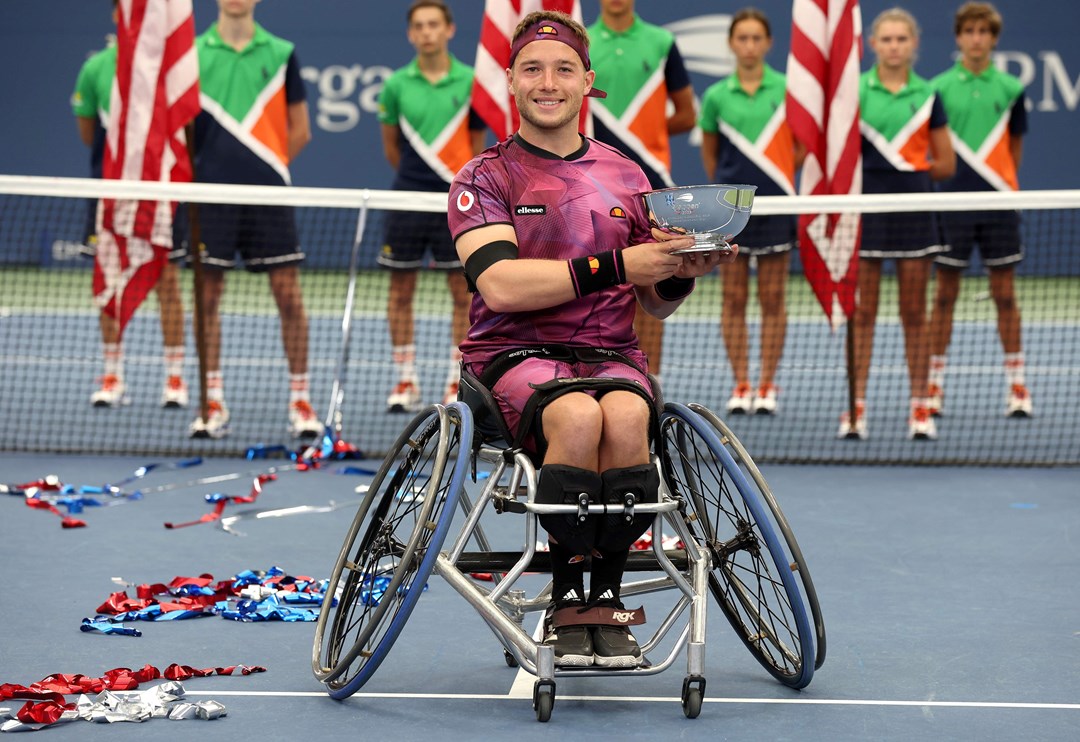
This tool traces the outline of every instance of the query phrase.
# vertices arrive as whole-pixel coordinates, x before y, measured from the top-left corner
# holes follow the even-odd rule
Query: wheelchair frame
[[[312,657],[313,671],[333,698],[344,699],[359,690],[376,671],[403,627],[433,570],[475,608],[503,646],[505,662],[534,674],[533,708],[539,721],[548,721],[555,702],[556,677],[657,674],[669,668],[685,648],[688,668],[682,686],[682,709],[689,719],[698,716],[704,696],[707,594],[711,593],[745,645],[770,674],[789,687],[804,688],[825,659],[825,632],[816,593],[800,548],[762,475],[732,431],[706,407],[667,404],[660,416],[660,437],[655,441],[651,460],[662,472],[659,503],[589,504],[585,496],[575,505],[536,504],[537,469],[524,451],[500,448],[475,437],[471,408],[459,402],[446,406],[432,405],[415,416],[384,460],[355,516],[332,572],[317,625]],[[550,601],[550,583],[532,597],[514,586],[523,573],[551,571],[548,553],[536,551],[540,514],[613,515],[654,514],[652,551],[630,553],[626,572],[662,572],[662,576],[623,583],[623,597],[676,589],[679,598],[642,646],[643,663],[636,668],[556,668],[553,648],[535,640],[522,628],[525,613],[544,610]],[[525,548],[519,552],[493,552],[480,522],[488,510],[525,514]],[[481,461],[492,469],[475,503],[465,490],[464,478]],[[449,550],[441,551],[457,506],[466,517]],[[688,615],[666,657],[650,657],[688,611]],[[679,537],[682,548],[663,549],[664,523]],[[492,573],[495,586],[487,588],[468,575],[478,572]],[[467,553],[470,542],[480,550]]]

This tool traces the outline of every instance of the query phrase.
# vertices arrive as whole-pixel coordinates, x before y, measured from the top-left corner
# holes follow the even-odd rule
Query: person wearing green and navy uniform
[[[448,45],[455,31],[451,9],[441,0],[415,0],[407,11],[407,36],[418,54],[409,64],[393,73],[384,83],[378,101],[384,154],[395,171],[394,190],[448,192],[453,177],[484,145],[484,123],[470,106],[474,70],[449,53]],[[387,399],[388,412],[414,411],[423,403],[416,359],[413,307],[418,274],[430,253],[433,268],[445,270],[452,301],[450,364],[440,401],[447,404],[457,398],[460,360],[459,346],[468,328],[469,291],[443,214],[387,211],[384,224],[384,243],[376,262],[389,270],[388,321],[392,356],[397,380]]]
[[[118,50],[115,38],[109,37],[106,48],[91,55],[80,69],[71,101],[81,141],[91,150],[90,165],[91,177],[101,178],[102,172],[111,95],[116,72]],[[189,395],[183,378],[184,356],[184,317],[177,267],[168,263],[163,269],[155,288],[160,308],[159,317],[162,334],[165,381],[160,402],[164,408],[180,408],[188,405]],[[91,404],[96,407],[117,407],[127,402],[122,334],[117,320],[103,312],[98,315],[103,345],[103,372],[91,397]],[[97,244],[97,199],[88,199],[82,238],[86,255],[95,256]],[[112,13],[114,24],[117,20],[117,5],[114,0]]]
[[[953,28],[961,55],[954,65],[931,81],[944,104],[958,161],[956,177],[942,185],[943,191],[1018,191],[1018,175],[1027,125],[1027,101],[1022,82],[996,67],[992,56],[1002,29],[1002,17],[990,2],[967,2],[957,12]],[[1020,309],[1015,291],[1014,270],[1023,257],[1024,246],[1020,228],[1022,220],[1018,211],[968,211],[943,213],[948,250],[937,257],[937,287],[931,324],[932,345],[930,370],[935,412],[942,413],[946,354],[951,338],[954,306],[959,295],[961,279],[977,246],[983,266],[989,270],[989,292],[996,308],[1007,388],[1005,415],[1011,417],[1031,417],[1033,404],[1026,385]]]
[[[801,163],[802,149],[796,146],[786,115],[786,78],[764,62],[772,43],[771,28],[767,17],[759,10],[748,8],[735,12],[730,25],[728,42],[736,61],[735,73],[707,88],[702,98],[699,125],[702,131],[701,155],[707,178],[716,183],[756,185],[756,196],[794,195],[794,173]],[[734,378],[733,390],[726,407],[730,414],[776,414],[779,390],[774,380],[783,349],[786,332],[785,294],[790,252],[796,242],[796,222],[792,216],[753,216],[737,238],[740,249],[736,262],[721,266],[723,301],[721,330]],[[756,265],[758,293],[761,310],[761,361],[757,385],[752,385],[750,377],[746,312],[752,259]]]
[[[199,63],[201,112],[195,123],[195,180],[205,182],[268,186],[291,185],[289,165],[311,139],[308,107],[294,44],[270,33],[254,21],[255,0],[218,0],[218,20],[195,40]],[[205,264],[203,291],[206,343],[207,388],[210,405],[208,419],[196,418],[189,431],[193,437],[219,437],[227,433],[229,419],[221,367],[221,326],[219,307],[224,291],[226,270],[236,266],[238,254],[247,270],[266,274],[278,310],[289,377],[288,428],[294,437],[313,438],[325,431],[309,401],[308,351],[308,327],[299,278],[299,265],[304,259],[291,206],[199,205],[198,209]]]
[[[693,130],[695,122],[694,97],[690,79],[674,36],[668,29],[644,21],[636,12],[634,0],[599,0],[600,16],[588,29],[590,61],[600,85],[607,94],[605,98],[589,101],[595,139],[615,147],[636,162],[646,174],[653,190],[675,185],[671,172],[670,137]],[[661,369],[663,323],[639,308],[634,323],[641,347],[648,357],[652,373],[659,377]]]
[[[919,40],[919,28],[913,16],[903,9],[895,8],[881,12],[873,21],[869,40],[877,58],[874,66],[860,77],[860,129],[862,136],[863,193],[931,192],[932,181],[950,177],[955,170],[955,157],[950,142],[944,109],[930,84],[912,70]],[[938,433],[929,408],[928,387],[927,291],[935,255],[944,249],[936,214],[925,211],[863,215],[859,259],[857,304],[852,326],[855,353],[854,374],[856,421],[842,415],[838,438],[867,438],[868,432],[866,397],[876,325],[883,263],[887,259],[895,260],[900,321],[903,332],[910,396],[907,437],[912,440],[935,440]]]

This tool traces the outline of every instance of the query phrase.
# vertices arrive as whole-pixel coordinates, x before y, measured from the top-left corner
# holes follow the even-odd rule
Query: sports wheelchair
[[[534,674],[533,707],[538,721],[548,721],[555,701],[557,677],[656,674],[671,666],[685,647],[687,667],[681,697],[684,714],[693,719],[700,713],[706,684],[704,672],[707,594],[711,594],[747,649],[777,681],[796,689],[806,686],[825,660],[826,636],[816,592],[799,545],[758,467],[728,426],[704,406],[657,402],[651,461],[662,472],[659,502],[637,504],[631,494],[622,505],[594,504],[583,494],[576,505],[537,504],[537,464],[525,451],[514,447],[490,392],[466,372],[461,381],[461,402],[426,407],[413,418],[382,462],[349,528],[331,574],[315,632],[312,660],[314,674],[335,700],[354,694],[371,678],[392,647],[434,570],[477,610],[502,645],[505,662]],[[531,597],[514,585],[524,573],[550,572],[550,554],[537,550],[538,515],[565,514],[580,516],[653,514],[651,551],[631,551],[625,573],[661,573],[623,582],[622,598],[674,589],[678,599],[650,638],[640,637],[643,663],[633,668],[555,667],[553,648],[535,640],[523,629],[524,614],[547,609],[551,583]],[[524,548],[510,552],[493,551],[480,520],[491,513],[525,515]],[[448,549],[442,549],[458,507],[465,521]],[[484,485],[475,500],[466,489],[466,476]],[[664,548],[665,526],[679,539],[675,548]],[[622,381],[589,379],[590,388],[626,384]],[[681,627],[669,650],[660,643],[676,625]],[[489,573],[493,587],[472,576],[479,573]],[[486,478],[477,474],[478,464],[489,467]]]

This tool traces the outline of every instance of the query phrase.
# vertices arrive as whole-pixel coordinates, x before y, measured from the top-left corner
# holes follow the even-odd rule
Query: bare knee
[[[594,457],[598,449],[604,424],[604,418],[600,406],[594,398],[584,393],[571,393],[563,395],[546,406],[542,415],[543,432],[550,451],[554,448],[561,450],[585,452]]]

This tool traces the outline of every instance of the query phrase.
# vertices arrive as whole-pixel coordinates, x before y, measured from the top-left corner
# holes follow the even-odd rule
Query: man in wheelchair
[[[660,476],[649,460],[653,396],[646,356],[638,348],[632,324],[637,302],[658,319],[668,317],[694,289],[695,279],[736,256],[716,252],[672,254],[693,246],[693,238],[651,230],[640,194],[651,189],[642,169],[618,151],[579,134],[578,122],[584,96],[604,97],[593,85],[586,29],[563,13],[544,11],[529,14],[515,29],[506,81],[521,117],[518,132],[474,158],[455,178],[450,191],[448,223],[473,294],[470,312],[471,329],[461,347],[466,372],[490,389],[515,444],[533,453],[542,465],[536,501],[551,504],[577,503],[582,492],[592,503],[625,504],[628,492],[636,502],[657,502]],[[628,626],[640,620],[623,609],[619,592],[630,547],[651,523],[652,516],[625,517],[621,514],[600,517],[540,516],[549,536],[552,567],[552,604],[547,612],[545,641],[553,645],[556,665],[634,667],[642,655]],[[622,380],[594,387],[568,379]],[[588,565],[591,576],[587,601],[583,575]]]

